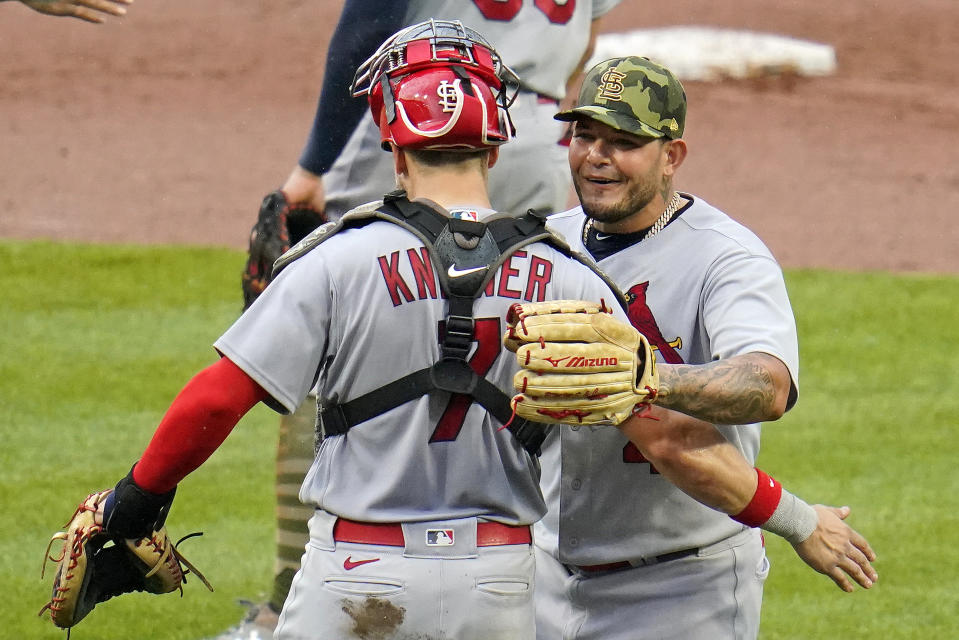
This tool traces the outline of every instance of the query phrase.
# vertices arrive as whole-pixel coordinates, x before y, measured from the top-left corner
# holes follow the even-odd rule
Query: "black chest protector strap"
[[[319,415],[325,436],[343,434],[356,425],[435,390],[470,396],[507,427],[531,455],[537,455],[549,429],[548,425],[526,421],[513,415],[510,397],[471,368],[467,360],[474,338],[473,304],[506,258],[519,248],[533,242],[552,239],[543,219],[530,213],[522,217],[496,217],[483,223],[449,218],[426,205],[395,194],[384,199],[384,205],[374,213],[375,218],[389,220],[409,230],[423,240],[439,272],[438,278],[449,305],[444,331],[440,334],[441,358],[433,365],[414,372],[361,396],[340,404],[321,403]]]

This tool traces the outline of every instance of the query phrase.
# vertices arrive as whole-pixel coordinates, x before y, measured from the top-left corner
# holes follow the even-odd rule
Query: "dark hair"
[[[490,149],[451,150],[429,149],[404,149],[405,152],[417,162],[423,165],[431,167],[438,167],[466,163],[478,159],[485,161],[489,154]]]

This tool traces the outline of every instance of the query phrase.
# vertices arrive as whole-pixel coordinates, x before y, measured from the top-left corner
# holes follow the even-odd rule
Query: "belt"
[[[624,561],[593,565],[567,565],[568,568],[587,573],[592,573],[618,571],[636,566],[642,566],[656,564],[683,558],[698,554],[700,550],[699,548],[692,548],[668,553],[649,558],[644,558],[634,562]]]
[[[338,518],[334,526],[333,537],[336,541],[354,543],[404,547],[405,543],[402,527],[400,523],[367,523]],[[477,547],[525,544],[533,543],[529,525],[512,526],[500,523],[483,521],[477,523]]]

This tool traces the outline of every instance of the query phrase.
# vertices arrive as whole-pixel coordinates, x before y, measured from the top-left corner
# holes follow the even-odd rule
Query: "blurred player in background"
[[[94,23],[101,23],[105,21],[103,15],[122,16],[126,14],[126,10],[123,5],[131,5],[134,0],[19,0],[25,5],[41,13],[50,15],[72,17]]]
[[[302,155],[281,189],[266,196],[259,219],[281,216],[296,221],[297,230],[290,226],[288,244],[294,244],[311,226],[300,221],[335,220],[355,206],[378,199],[395,187],[391,155],[383,151],[379,129],[362,102],[352,99],[348,90],[354,70],[384,39],[402,27],[430,19],[458,20],[484,34],[519,77],[517,97],[509,112],[518,132],[516,138],[503,148],[498,162],[490,171],[490,199],[494,210],[518,213],[533,209],[550,212],[567,208],[571,185],[564,146],[559,144],[565,127],[551,118],[571,87],[576,87],[584,65],[592,53],[601,18],[621,0],[515,0],[509,3],[498,0],[384,0],[376,3],[346,0],[328,49],[323,84],[312,129]],[[308,401],[295,414],[281,418],[277,458],[277,554],[274,584],[267,604],[254,608],[240,626],[220,636],[218,640],[268,638],[297,569],[307,537],[306,521],[313,511],[299,502],[296,494],[313,457],[316,410]],[[267,270],[272,259],[261,261],[260,272]],[[245,290],[248,305],[256,296]]]

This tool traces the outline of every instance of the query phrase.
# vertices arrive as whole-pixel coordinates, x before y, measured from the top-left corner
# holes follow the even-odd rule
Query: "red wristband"
[[[733,519],[749,527],[758,527],[767,522],[778,506],[782,495],[782,488],[781,484],[761,470],[756,467],[757,477],[757,487],[755,493],[749,503],[740,513],[730,516]]]

